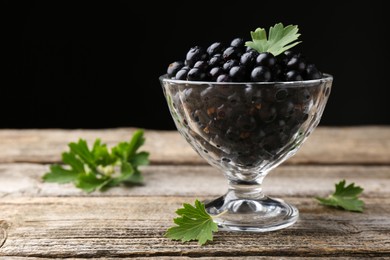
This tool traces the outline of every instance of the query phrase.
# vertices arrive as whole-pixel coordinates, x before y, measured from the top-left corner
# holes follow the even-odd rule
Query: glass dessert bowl
[[[170,79],[165,75],[161,76],[160,80],[170,112],[178,130],[181,134],[200,156],[204,158],[208,163],[222,171],[228,180],[228,188],[227,193],[218,198],[205,203],[207,212],[211,215],[222,230],[262,232],[276,230],[290,226],[297,221],[299,213],[296,208],[280,199],[267,197],[262,191],[262,181],[271,170],[296,153],[298,149],[319,123],[330,93],[333,79],[331,75],[325,74],[321,79],[300,81],[280,82],[209,82],[176,80]]]

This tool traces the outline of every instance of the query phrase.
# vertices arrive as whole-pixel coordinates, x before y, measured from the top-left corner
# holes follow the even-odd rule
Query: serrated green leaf
[[[266,42],[267,38],[266,30],[262,28],[257,28],[253,33],[251,30],[251,36],[253,40],[265,40]]]
[[[195,240],[201,245],[205,244],[208,241],[213,241],[213,232],[217,232],[218,228],[217,224],[213,221],[212,217],[206,212],[204,204],[197,200],[195,202],[195,206],[185,203],[183,204],[183,208],[178,209],[176,212],[180,217],[175,218],[174,223],[178,226],[174,226],[168,229],[165,235],[167,237],[174,240],[180,240],[184,242]]]
[[[281,22],[270,27],[268,39],[265,29],[261,28],[257,28],[254,32],[251,32],[252,41],[246,42],[246,46],[247,46],[259,52],[269,52],[276,56],[291,48],[300,43],[301,42],[295,42],[301,34],[298,34],[298,26],[292,25],[288,25],[285,28]]]
[[[75,181],[77,179],[78,173],[73,171],[64,169],[59,165],[50,165],[50,172],[47,173],[42,177],[44,181],[48,182],[67,183]]]
[[[143,177],[140,171],[139,170],[135,170],[135,172],[127,178],[124,182],[128,185],[130,184],[131,185],[139,185],[143,183]]]
[[[107,148],[106,144],[101,144],[101,143],[100,139],[97,139],[94,144],[92,149],[91,154],[92,154],[96,165],[106,166],[109,165],[113,164],[117,159],[111,156]]]
[[[340,197],[355,197],[359,195],[359,194],[363,192],[363,188],[362,188],[358,186],[354,186],[354,183],[352,183],[345,187],[346,181],[344,180],[335,185],[336,189],[334,195]]]
[[[128,156],[127,160],[129,160],[129,157],[135,156],[134,155],[139,148],[144,144],[145,140],[145,139],[143,136],[143,131],[139,130],[138,130],[136,131],[135,131],[131,140],[130,141],[129,145]]]
[[[121,142],[109,151],[106,145],[101,143],[100,139],[96,139],[90,151],[86,141],[81,139],[76,143],[69,143],[70,151],[62,153],[62,159],[64,164],[69,166],[69,170],[57,165],[52,165],[49,172],[42,177],[43,181],[50,182],[56,182],[60,183],[73,182],[79,188],[87,192],[91,192],[98,189],[105,190],[110,187],[116,186],[122,183],[131,184],[138,184],[142,183],[142,175],[138,168],[140,166],[149,164],[149,153],[145,152],[136,152],[145,141],[142,130],[137,130],[134,134],[129,142]]]
[[[77,178],[75,183],[77,187],[89,193],[101,188],[102,187],[106,184],[110,182],[111,178],[105,176],[101,178],[97,178],[97,176],[93,174],[79,174]]]
[[[122,174],[125,175],[121,179],[129,184],[141,184],[143,180],[141,173],[137,168],[130,163],[126,162],[124,162],[121,167]]]
[[[149,163],[149,158],[148,160],[149,154],[150,153],[145,152],[141,152],[136,154],[131,158],[130,162],[133,166],[138,167],[136,166],[148,165]]]
[[[73,142],[68,145],[70,148],[70,152],[74,154],[74,155],[78,157],[86,164],[92,169],[95,169],[96,167],[95,159],[93,155],[90,151],[89,149],[86,141],[82,139],[80,139],[78,143],[73,143]],[[99,140],[96,141],[99,142]]]
[[[144,144],[145,139],[143,136],[143,132],[142,130],[138,130],[134,132],[132,139],[128,142],[122,142],[112,149],[112,153],[118,157],[120,157],[125,161],[129,161],[130,158],[134,156],[135,152]]]
[[[65,164],[69,165],[73,171],[77,173],[81,173],[85,171],[84,164],[81,160],[76,157],[74,153],[66,152],[65,151],[62,155],[62,162]]]
[[[327,197],[325,198],[319,197],[315,198],[322,204],[325,205],[344,209],[350,211],[363,212],[364,202],[358,199],[358,195],[359,195],[363,192],[363,188],[356,186],[352,183],[345,187],[346,181],[344,180],[335,185],[335,192]]]
[[[134,173],[134,169],[133,165],[128,162],[122,162],[121,167],[121,172],[127,176],[129,176]]]

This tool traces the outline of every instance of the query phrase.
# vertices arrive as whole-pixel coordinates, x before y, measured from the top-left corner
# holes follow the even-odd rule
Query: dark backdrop
[[[390,124],[389,77],[389,55],[387,38],[389,33],[388,12],[383,1],[332,1],[311,1],[301,5],[295,1],[246,1],[211,1],[179,2],[167,1],[163,4],[164,8],[154,7],[151,1],[138,2],[134,7],[131,1],[10,1],[1,1],[0,11],[1,21],[0,76],[1,115],[0,128],[45,128],[50,127],[73,128],[95,128],[129,126],[159,129],[173,129],[174,125],[169,114],[158,79],[170,62],[184,59],[187,49],[196,45],[206,46],[215,41],[229,41],[236,37],[249,38],[249,31],[261,26],[266,28],[278,22],[299,25],[302,43],[296,48],[301,51],[323,71],[334,75],[334,88],[320,124],[330,125]]]

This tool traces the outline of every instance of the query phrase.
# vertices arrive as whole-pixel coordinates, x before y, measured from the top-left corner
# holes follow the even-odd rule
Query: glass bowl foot
[[[219,226],[219,230],[230,231],[264,232],[277,230],[285,228],[293,224],[297,221],[299,214],[298,209],[280,199],[275,199],[264,196],[260,198],[253,198],[247,199],[231,197],[228,191],[227,194],[214,200],[205,203],[206,211],[212,216],[214,220]]]

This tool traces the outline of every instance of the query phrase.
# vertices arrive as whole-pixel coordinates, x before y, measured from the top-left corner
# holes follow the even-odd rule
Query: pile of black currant
[[[169,78],[178,80],[199,81],[226,82],[255,82],[296,81],[317,79],[322,78],[322,74],[314,64],[308,62],[302,54],[287,50],[282,54],[275,57],[271,52],[259,52],[249,47],[245,47],[245,41],[241,38],[237,38],[231,41],[230,45],[225,45],[220,42],[216,42],[212,44],[206,49],[199,46],[192,47],[186,55],[185,61],[177,61],[172,63],[168,66],[167,73]]]
[[[170,83],[165,90],[171,97],[173,114],[178,126],[199,153],[214,158],[218,158],[222,164],[229,164],[229,167],[260,167],[264,161],[277,161],[279,157],[292,151],[305,137],[305,133],[318,122],[318,113],[321,109],[322,100],[329,94],[329,89],[325,83],[325,78],[315,65],[307,61],[302,54],[288,50],[300,42],[293,42],[299,37],[297,26],[284,27],[281,23],[270,28],[268,40],[264,29],[260,28],[251,33],[253,42],[246,42],[240,38],[236,38],[227,46],[219,42],[212,43],[207,49],[197,46],[190,49],[186,55],[185,61],[177,61],[170,64],[167,71],[167,78],[186,81]],[[223,84],[213,84],[209,82],[227,82]],[[274,82],[265,84],[259,84],[254,82]],[[243,84],[228,83],[230,82],[243,82]],[[188,83],[188,81],[199,81],[196,83]],[[294,80],[294,83],[283,84]],[[321,79],[316,81],[307,80]]]

